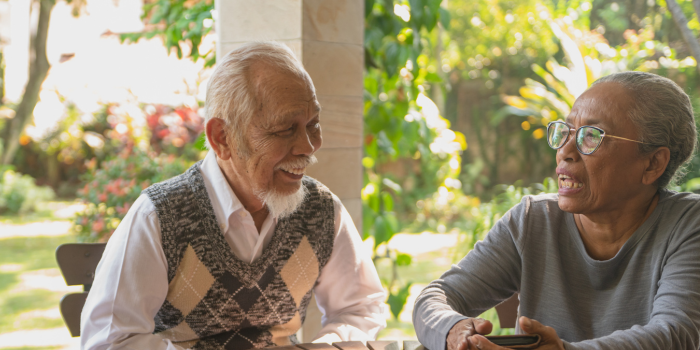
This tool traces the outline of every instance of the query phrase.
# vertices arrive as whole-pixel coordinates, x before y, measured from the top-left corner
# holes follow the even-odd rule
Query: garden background
[[[700,0],[544,1],[518,0],[365,0],[365,47],[363,237],[388,292],[388,327],[379,338],[407,339],[416,337],[409,319],[413,301],[419,291],[465,254],[522,195],[556,191],[554,153],[543,138],[547,122],[565,118],[577,96],[599,77],[625,70],[649,71],[669,77],[685,89],[696,107],[700,102],[698,69],[700,24],[695,8],[700,9]],[[40,1],[0,0],[0,307],[0,349],[46,349],[77,348],[60,319],[57,302],[68,291],[55,264],[54,250],[60,243],[107,241],[143,188],[180,173],[206,153],[201,135],[204,94],[207,79],[215,62],[214,26],[216,17],[213,0],[104,0]],[[25,77],[19,76],[13,58],[19,42],[8,39],[7,9],[26,5],[31,26]],[[686,176],[673,189],[700,191],[700,158],[694,158]],[[494,311],[484,314],[498,326]]]

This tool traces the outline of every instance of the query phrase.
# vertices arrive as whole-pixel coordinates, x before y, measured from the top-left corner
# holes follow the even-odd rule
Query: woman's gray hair
[[[689,97],[676,83],[669,79],[658,75],[642,72],[633,71],[613,74],[601,78],[594,82],[592,86],[608,82],[621,84],[627,90],[634,101],[633,108],[627,113],[639,132],[639,140],[646,144],[639,144],[640,150],[645,155],[655,150],[660,146],[664,146],[670,149],[670,160],[664,172],[657,181],[660,189],[672,184],[685,175],[686,171],[685,166],[690,159],[694,152],[697,140],[696,126],[691,102]]]
[[[264,63],[269,67],[276,68],[284,72],[289,73],[307,83],[312,90],[313,85],[308,74],[290,49],[286,46],[277,42],[269,41],[258,41],[248,43],[228,53],[219,61],[208,83],[205,106],[205,124],[214,117],[224,120],[226,135],[236,143],[240,155],[247,155],[249,151],[244,134],[246,128],[250,123],[258,106],[267,99],[267,89],[265,85],[256,86],[252,75],[251,68],[255,63]],[[209,148],[208,138],[206,144]]]

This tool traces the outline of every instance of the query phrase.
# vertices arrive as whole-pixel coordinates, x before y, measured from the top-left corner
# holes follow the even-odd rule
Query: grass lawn
[[[49,310],[55,309],[65,292],[52,287],[49,283],[53,285],[62,278],[55,261],[55,250],[58,245],[74,241],[71,236],[60,236],[56,237],[27,237],[9,238],[0,240],[0,333],[6,333],[19,330],[53,328],[63,326],[63,321]],[[47,282],[48,289],[41,289],[43,282]]]
[[[71,340],[60,314],[58,306],[61,298],[68,293],[81,290],[80,286],[70,287],[66,286],[55,259],[55,250],[60,244],[74,242],[74,238],[65,232],[69,224],[65,217],[65,210],[74,204],[71,202],[51,202],[43,205],[38,212],[23,217],[11,216],[0,216],[0,350],[21,349],[66,349],[66,344],[76,342]]]

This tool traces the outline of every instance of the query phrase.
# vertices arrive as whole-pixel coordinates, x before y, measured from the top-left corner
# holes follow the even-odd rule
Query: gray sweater
[[[413,319],[418,338],[430,350],[444,350],[447,333],[455,323],[468,317],[475,317],[515,293],[520,292],[520,315],[529,317],[554,328],[568,349],[698,349],[700,345],[700,195],[661,190],[659,202],[653,213],[610,260],[598,261],[589,257],[581,239],[572,214],[564,212],[559,208],[556,195],[527,196],[494,225],[484,241],[478,242],[470,253],[422,292],[416,302]]]

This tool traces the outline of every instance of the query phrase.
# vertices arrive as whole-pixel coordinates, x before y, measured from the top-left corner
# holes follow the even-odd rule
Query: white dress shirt
[[[82,350],[105,349],[163,349],[174,350],[183,348],[152,334],[155,326],[154,317],[165,300],[168,291],[167,262],[162,248],[160,225],[154,205],[143,193],[135,202],[110,239],[96,271],[96,276],[81,315],[81,346]],[[332,253],[320,275],[314,291],[318,305],[322,313],[322,328],[315,341],[372,340],[385,325],[383,305],[385,294],[370,256],[364,252],[362,242],[349,214],[337,197],[333,195],[335,211],[335,238]],[[259,233],[250,214],[236,197],[217,164],[215,153],[210,151],[200,167],[208,194],[221,229],[234,254],[243,261],[252,262],[259,258],[274,234],[276,219],[268,216]]]

